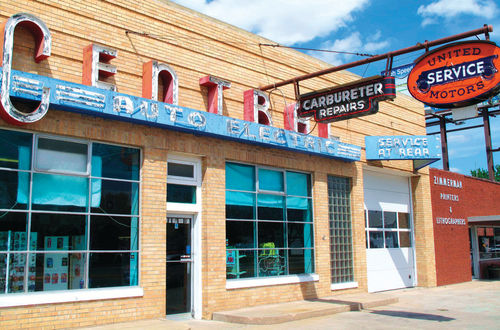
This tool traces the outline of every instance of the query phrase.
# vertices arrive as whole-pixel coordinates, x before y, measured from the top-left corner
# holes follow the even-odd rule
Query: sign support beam
[[[449,171],[449,164],[448,151],[447,140],[446,125],[446,121],[444,117],[440,117],[440,132],[441,140],[442,156],[443,170],[448,171]]]
[[[259,89],[263,91],[275,88],[313,78],[323,75],[339,71],[374,62],[395,57],[404,54],[424,49],[428,49],[430,47],[439,45],[463,39],[481,34],[485,34],[486,39],[489,40],[489,32],[493,32],[493,26],[485,24],[482,28],[443,38],[432,41],[426,41],[423,43],[417,43],[417,45],[394,51],[379,55],[373,56],[369,58],[333,67],[308,74],[296,77],[286,80],[263,86],[262,85]]]
[[[495,181],[495,176],[493,160],[493,154],[491,136],[489,113],[488,109],[484,109],[482,112],[484,131],[486,149],[487,159],[487,164],[488,168],[489,178],[491,181]]]

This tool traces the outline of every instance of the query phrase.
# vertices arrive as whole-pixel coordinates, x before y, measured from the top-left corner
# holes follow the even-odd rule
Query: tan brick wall
[[[141,202],[140,284],[144,291],[144,297],[90,302],[69,303],[0,309],[0,327],[62,328],[164,316],[165,310],[165,241],[166,160],[169,153],[174,152],[201,156],[203,161],[202,206],[202,226],[203,318],[210,318],[213,312],[245,306],[286,301],[330,295],[330,282],[327,175],[345,176],[352,179],[352,206],[355,277],[360,290],[366,290],[366,260],[363,206],[363,162],[350,163],[314,156],[220,140],[58,111],[51,109],[44,119],[23,129],[27,130],[140,147],[143,152]],[[45,22],[52,34],[52,56],[38,64],[32,60],[34,44],[31,34],[23,28],[16,29],[13,68],[81,84],[83,48],[93,42],[118,50],[118,57],[110,62],[117,67],[118,73],[109,80],[116,84],[119,92],[140,96],[142,89],[142,64],[152,59],[170,65],[179,76],[179,105],[201,110],[206,108],[206,90],[198,85],[199,78],[209,74],[231,81],[232,87],[224,92],[224,115],[243,119],[243,92],[251,88],[326,68],[327,64],[292,50],[260,47],[259,43],[269,41],[166,1],[86,0],[3,1],[0,10],[0,21],[18,12],[32,13]],[[225,162],[229,160],[310,172],[313,178],[315,248],[315,263],[320,282],[242,289],[226,290],[225,245]],[[378,114],[332,124],[332,132],[344,142],[364,146],[364,135],[425,134],[423,107],[411,98],[399,96],[394,102],[382,102]],[[420,285],[435,285],[434,254],[428,173],[424,172],[423,177],[412,180],[415,217],[418,279]],[[302,82],[301,91],[305,92],[355,80],[356,76],[345,71]],[[279,92],[271,95],[272,107],[271,112],[276,126],[283,127],[282,114],[285,102]],[[410,161],[368,162],[373,166],[412,172],[413,168]],[[293,102],[293,86],[282,87],[288,104]],[[0,120],[0,127],[13,127]],[[127,30],[145,34],[126,33]]]
[[[413,198],[414,223],[415,229],[414,228],[417,269],[417,273],[418,285],[427,287],[436,286],[437,283],[435,257],[434,236],[432,217],[431,197],[429,173],[428,169],[418,177],[413,177],[411,181]]]

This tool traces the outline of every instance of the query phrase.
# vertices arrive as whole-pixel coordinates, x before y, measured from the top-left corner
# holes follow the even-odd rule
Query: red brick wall
[[[471,269],[469,232],[467,218],[474,216],[500,215],[500,206],[498,202],[500,194],[500,184],[459,174],[431,168],[430,171],[432,208],[435,243],[436,267],[437,285],[443,285],[471,281]],[[465,224],[439,223],[441,218],[452,219],[465,219]],[[454,187],[453,181],[445,185],[439,184],[439,178],[454,180],[458,185],[461,183],[462,188]],[[441,194],[450,194],[452,198],[458,197],[458,200],[448,199],[448,195]]]

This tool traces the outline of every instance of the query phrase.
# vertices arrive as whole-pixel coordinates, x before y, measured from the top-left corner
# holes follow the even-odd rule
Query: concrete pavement
[[[395,329],[458,329],[500,329],[500,281],[474,281],[464,283],[433,288],[415,288],[398,290],[382,293],[387,297],[391,297],[393,304],[375,307],[366,303],[361,311],[349,311],[331,314],[327,310],[323,315],[284,323],[269,325],[258,325],[240,324],[217,321],[194,320],[186,319],[177,320],[157,319],[86,328],[87,330],[138,329],[260,329],[270,328],[279,330],[302,329]],[[266,306],[268,310],[282,310],[289,303]],[[349,300],[341,295],[334,297],[338,300]],[[242,315],[246,315],[244,310],[234,311]],[[250,308],[246,313],[253,313]],[[304,307],[310,302],[304,302]],[[300,308],[300,303],[295,308]],[[325,304],[331,303],[325,300]]]

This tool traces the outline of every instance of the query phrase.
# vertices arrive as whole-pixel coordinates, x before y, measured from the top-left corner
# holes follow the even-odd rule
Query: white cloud
[[[324,37],[353,21],[352,14],[365,8],[370,0],[352,0],[348,1],[340,0],[275,0],[271,1],[265,0],[215,0],[208,2],[204,0],[173,0],[177,3],[262,36],[282,44],[291,45],[312,40],[317,37]]]
[[[320,45],[321,49],[341,52],[358,53],[368,53],[373,54],[382,49],[389,46],[389,42],[380,40],[381,36],[380,30],[374,34],[366,37],[364,40],[359,32],[355,32],[348,37],[343,39],[338,39],[334,41],[329,41],[325,42]],[[350,61],[355,55],[338,53],[333,53],[309,52],[309,55],[314,56],[333,65],[338,65]]]
[[[447,134],[449,135],[447,138],[448,142],[451,143],[467,143],[471,138],[470,133],[469,135],[459,134]],[[473,136],[476,137],[476,135]]]
[[[440,22],[439,17],[450,19],[462,15],[469,15],[491,19],[497,15],[498,7],[494,0],[439,0],[427,5],[421,5],[418,9],[418,14],[424,18],[422,22],[423,26]]]
[[[466,174],[466,173],[462,171],[462,169],[454,167],[451,167],[450,170],[452,172],[464,174]]]

